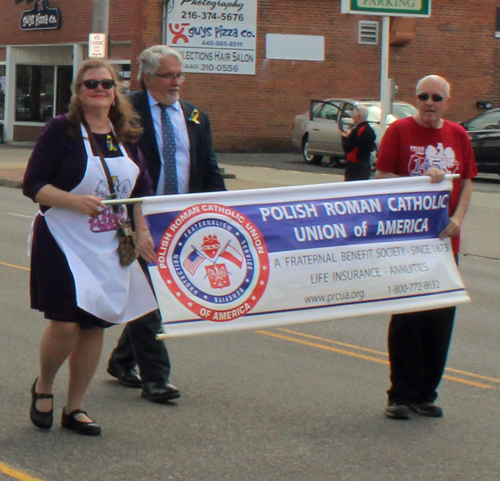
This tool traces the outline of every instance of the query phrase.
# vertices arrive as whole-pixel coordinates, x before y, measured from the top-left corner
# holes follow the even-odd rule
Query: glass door
[[[56,115],[59,115],[67,113],[69,104],[71,97],[72,93],[71,88],[73,77],[73,66],[57,66],[56,101]]]

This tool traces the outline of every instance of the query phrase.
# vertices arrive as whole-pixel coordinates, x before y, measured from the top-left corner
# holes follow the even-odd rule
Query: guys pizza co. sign
[[[49,8],[48,4],[48,0],[36,0],[32,10],[24,11],[21,20],[21,30],[37,30],[58,29],[60,25],[60,16],[59,9],[55,8]]]
[[[173,336],[321,321],[378,313],[406,312],[458,304],[469,300],[455,262],[449,239],[439,240],[439,233],[447,225],[451,180],[432,185],[425,176],[419,178],[392,179],[308,186],[215,193],[149,197],[142,199],[143,208],[155,243],[156,261],[149,268],[167,334]]]
[[[431,0],[341,0],[341,13],[361,14],[366,15],[398,16],[419,17],[429,17],[431,13]]]
[[[180,51],[184,60],[184,71],[196,73],[239,74],[255,75],[256,59],[257,11],[257,0],[178,0],[170,4],[166,20],[166,44]]]

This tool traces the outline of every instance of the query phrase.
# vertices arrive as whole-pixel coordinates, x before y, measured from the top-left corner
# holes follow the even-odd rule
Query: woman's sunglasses
[[[437,94],[433,94],[431,95],[427,93],[422,93],[418,95],[417,94],[417,98],[422,101],[427,101],[430,97],[435,102],[442,102],[444,99],[445,98],[441,95]]]
[[[87,80],[82,81],[82,84],[89,90],[93,90],[97,89],[99,85],[101,85],[103,89],[108,90],[114,87],[116,82],[112,79],[94,80],[96,79],[89,79]]]

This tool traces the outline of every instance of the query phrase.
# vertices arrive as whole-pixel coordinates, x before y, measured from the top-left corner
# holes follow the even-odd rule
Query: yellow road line
[[[375,362],[384,364],[388,365],[388,361],[373,357],[357,353],[319,344],[290,337],[266,331],[258,330],[255,332],[277,338],[305,345],[343,354]]]
[[[388,361],[374,357],[328,346],[307,341],[263,330],[258,330],[254,332],[261,334],[297,343],[346,355],[374,362],[389,365]],[[493,386],[450,376],[444,374],[443,378],[449,380],[487,389],[491,389]],[[311,337],[329,342],[337,343],[334,341],[304,334],[304,337]],[[368,351],[376,353],[385,354],[378,351],[368,350]],[[286,331],[301,335],[301,332],[290,331]],[[472,372],[469,376],[475,376]],[[478,374],[477,377],[481,377]],[[351,346],[356,348],[355,346]]]
[[[343,346],[367,352],[369,352],[383,356],[388,357],[388,355],[386,352],[365,348],[358,346],[350,344],[344,343],[326,338],[315,336],[297,331],[281,328],[276,328],[278,330],[292,334],[314,339],[321,341]],[[473,373],[465,371],[447,367],[446,371],[480,379],[496,383],[500,383],[500,379]]]
[[[10,476],[20,481],[44,481],[39,478],[35,478],[4,463],[0,462],[0,472],[1,472]]]
[[[487,389],[491,389],[495,387],[494,386],[486,385],[484,384],[455,377],[446,375],[444,375],[443,378],[449,380],[470,385]]]
[[[496,383],[500,383],[500,379],[492,378],[490,377],[464,371],[451,368],[446,368],[446,371],[452,372],[465,375],[468,376],[489,381]]]
[[[30,269],[25,267],[20,266],[7,263],[3,262],[0,262],[0,266],[1,265],[18,269],[28,271],[30,271]]]
[[[318,340],[338,345],[355,349],[362,351],[369,352],[376,354],[382,355],[387,357],[387,353],[358,346],[340,342],[329,339],[316,336],[295,331],[282,328],[278,328],[278,330],[292,334],[296,335],[300,335],[300,336]]]

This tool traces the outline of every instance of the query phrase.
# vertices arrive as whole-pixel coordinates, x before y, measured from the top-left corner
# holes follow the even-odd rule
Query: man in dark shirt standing
[[[160,195],[218,191],[226,190],[213,149],[209,116],[191,104],[179,98],[184,81],[182,58],[179,52],[167,46],[157,45],[144,50],[139,57],[139,78],[142,90],[130,94],[129,99],[140,116],[144,131],[139,140],[139,146],[145,158],[155,194]],[[117,346],[111,355],[108,365],[108,373],[117,378],[123,386],[142,388],[142,396],[154,402],[163,403],[179,397],[180,391],[169,383],[170,365],[168,353],[164,342],[155,338],[162,329],[160,314],[156,311],[126,325]],[[135,369],[136,363],[139,367],[140,377]]]

